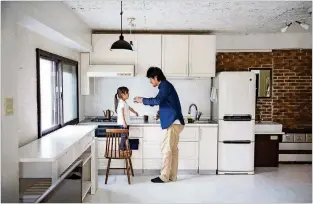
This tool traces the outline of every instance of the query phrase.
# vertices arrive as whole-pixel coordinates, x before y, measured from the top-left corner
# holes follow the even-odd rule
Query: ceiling
[[[247,34],[254,33],[271,33],[280,32],[280,29],[289,22],[300,21],[312,25],[312,19],[309,10],[312,6],[312,1],[219,1],[197,0],[125,0],[123,3],[123,28],[129,30],[130,26],[127,19],[131,17],[135,17],[133,30],[174,30],[209,31],[217,33],[243,33]],[[76,12],[80,18],[86,22],[93,30],[116,30],[120,29],[120,6],[121,2],[117,0],[102,0],[97,1],[93,0],[77,1],[65,1],[63,2]],[[297,24],[293,24],[287,32],[312,32],[311,28],[306,31]]]

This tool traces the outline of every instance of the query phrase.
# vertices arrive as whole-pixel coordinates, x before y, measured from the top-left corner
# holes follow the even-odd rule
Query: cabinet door
[[[181,132],[179,136],[179,140],[180,142],[185,141],[189,142],[192,141],[198,141],[199,128],[197,127],[184,127],[183,131]]]
[[[199,151],[199,170],[217,170],[217,127],[201,127],[200,130]]]
[[[162,45],[162,39],[161,35],[147,35],[139,34],[141,35],[136,35],[137,47],[137,61],[136,72],[136,76],[146,76],[146,73],[149,67],[153,66],[161,68],[161,62],[162,49],[161,51]]]
[[[135,65],[136,63],[137,57],[137,53],[136,51],[124,50],[110,50],[112,44],[119,39],[120,34],[93,34],[92,37],[92,43],[93,51],[91,54],[91,64],[95,65],[100,64],[130,64]],[[132,36],[125,34],[127,35],[123,35],[125,40],[128,42],[133,41],[134,45],[134,47],[136,47],[136,43],[135,38],[132,34]]]
[[[188,76],[188,35],[163,35],[162,38],[162,68],[165,75],[166,76],[180,77],[184,77]]]
[[[89,95],[89,77],[87,77],[87,72],[90,61],[90,54],[88,53],[81,53],[80,65],[80,69],[81,85],[81,94],[84,95]]]
[[[196,77],[215,77],[216,57],[216,37],[213,35],[190,35],[189,38],[189,76]]]

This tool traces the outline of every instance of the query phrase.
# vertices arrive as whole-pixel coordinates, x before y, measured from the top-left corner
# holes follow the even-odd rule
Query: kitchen
[[[131,180],[130,189],[122,199],[122,191],[128,189],[127,178],[123,173],[111,170],[108,184],[104,185],[104,174],[107,164],[101,146],[106,139],[99,137],[94,138],[97,154],[91,149],[91,163],[95,163],[99,170],[97,191],[95,195],[87,195],[87,202],[138,202],[149,202],[149,196],[156,197],[144,188],[156,188],[163,192],[174,192],[172,188],[183,186],[188,182],[191,186],[206,185],[212,190],[210,183],[213,175],[218,173],[219,158],[218,136],[221,132],[219,123],[213,118],[215,105],[224,101],[217,88],[217,94],[212,94],[217,86],[214,81],[220,71],[236,71],[261,72],[268,68],[272,80],[263,83],[270,85],[270,97],[266,91],[262,96],[254,93],[258,98],[250,97],[256,112],[250,121],[256,120],[255,153],[248,154],[250,160],[258,159],[260,166],[276,166],[280,163],[311,163],[311,148],[310,137],[311,131],[311,52],[311,27],[308,31],[293,22],[285,33],[281,33],[279,26],[283,27],[283,23],[274,26],[274,23],[261,30],[250,30],[251,34],[240,34],[214,33],[195,31],[183,32],[179,31],[161,32],[157,29],[171,30],[171,26],[165,22],[163,29],[154,24],[155,33],[141,31],[148,25],[153,25],[153,18],[147,13],[141,13],[134,8],[130,9],[131,3],[123,2],[124,9],[123,26],[125,40],[132,41],[134,51],[111,52],[109,47],[119,39],[120,19],[120,1],[110,1],[108,5],[92,3],[87,5],[79,1],[61,2],[2,3],[4,9],[2,15],[6,19],[13,15],[11,19],[2,23],[4,30],[2,37],[3,45],[7,50],[7,55],[17,53],[19,61],[2,61],[2,66],[12,67],[2,72],[3,100],[8,105],[10,97],[14,98],[14,113],[2,114],[2,143],[11,144],[1,148],[8,153],[14,148],[26,146],[38,139],[36,91],[36,48],[77,61],[79,69],[78,119],[81,124],[108,125],[105,123],[89,121],[96,117],[104,116],[103,110],[113,110],[113,100],[117,87],[124,85],[130,89],[130,99],[128,103],[140,114],[139,118],[133,118],[135,124],[130,126],[130,137],[139,140],[139,147],[132,159],[135,175]],[[158,90],[151,87],[145,75],[149,66],[160,66],[167,77],[177,90],[181,101],[183,115],[194,119],[196,111],[190,104],[196,104],[197,110],[203,112],[199,120],[187,125],[181,136],[179,169],[181,181],[162,187],[148,185],[150,174],[157,175],[160,168],[159,136],[164,134],[155,118],[158,108],[134,104],[131,99],[136,96],[154,97]],[[3,163],[15,171],[6,171],[8,191],[3,191],[2,195],[19,194],[13,188],[18,190],[18,151],[10,156],[12,163]],[[254,171],[253,178],[264,175],[268,179],[280,171],[300,171],[305,175],[299,175],[300,180],[307,176],[308,170],[311,174],[311,165],[299,165],[284,166],[280,164],[275,173]],[[208,191],[195,192],[182,191],[194,196],[194,201],[184,196],[169,199],[178,202],[186,201],[197,202],[201,199],[210,202],[225,202],[220,195],[212,195],[212,201],[202,195]],[[39,7],[55,18],[51,8],[59,10],[62,16],[70,20],[58,23],[69,28],[63,30],[43,12],[37,12]],[[251,182],[249,175],[227,176],[223,178],[219,176],[216,180],[221,188],[234,178],[239,182]],[[105,15],[116,16],[107,24],[96,23],[97,15],[101,14],[101,6],[110,8]],[[310,2],[288,4],[281,10],[297,7],[305,16],[311,6]],[[143,10],[163,9],[167,6],[162,3],[155,5],[148,1],[142,1]],[[103,75],[117,74],[119,69],[130,70],[131,76],[108,77]],[[284,202],[305,200],[306,194],[295,198],[285,197]],[[186,30],[186,22],[177,20],[176,30]],[[265,187],[259,184],[258,188],[261,193],[251,192],[253,196],[262,197]],[[270,165],[261,156],[268,153],[264,147],[271,147],[271,153],[264,158],[273,161]],[[279,195],[273,196],[264,201],[279,201]],[[43,26],[49,26],[51,35],[47,35]],[[250,198],[237,196],[238,203]],[[144,122],[143,115],[149,115],[149,122]],[[137,195],[142,191],[147,193],[148,197]],[[142,14],[151,24],[144,24]],[[68,39],[60,39],[56,34],[61,34]],[[177,2],[170,5],[191,5]],[[278,20],[289,21],[285,15]],[[254,34],[265,30],[267,34]],[[229,24],[225,24],[225,29],[230,29]],[[124,163],[115,163],[118,168]],[[111,31],[100,31],[111,27]],[[242,96],[250,94],[244,90]],[[266,10],[267,6],[257,3]],[[297,20],[297,15],[293,14],[293,19]],[[4,135],[17,135],[10,138]],[[305,193],[310,189],[303,187]],[[311,25],[311,16],[307,21]],[[82,149],[77,155],[83,154]],[[133,24],[139,27],[133,29]],[[161,197],[157,201],[164,201]],[[223,4],[226,10],[228,5]],[[250,162],[254,169],[255,164]],[[207,6],[205,1],[202,6]],[[132,16],[137,16],[133,21]]]

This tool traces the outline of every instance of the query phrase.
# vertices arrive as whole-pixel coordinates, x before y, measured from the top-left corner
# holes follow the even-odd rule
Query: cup
[[[148,122],[148,115],[144,115],[144,121],[145,123]]]

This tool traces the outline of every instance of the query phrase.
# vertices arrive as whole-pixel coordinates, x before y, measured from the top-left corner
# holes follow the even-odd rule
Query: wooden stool
[[[130,146],[128,138],[129,133],[128,129],[106,129],[107,136],[106,139],[106,145],[104,157],[108,159],[106,174],[105,184],[107,184],[107,182],[109,174],[110,169],[122,169],[126,170],[128,179],[128,183],[130,184],[130,170],[133,177],[134,176],[132,164],[131,160],[132,152],[130,148]],[[126,164],[126,168],[110,168],[111,160],[113,159],[124,159]],[[122,140],[122,136],[124,136],[125,137],[124,144],[121,144]],[[124,145],[125,149],[120,149],[120,145]]]

